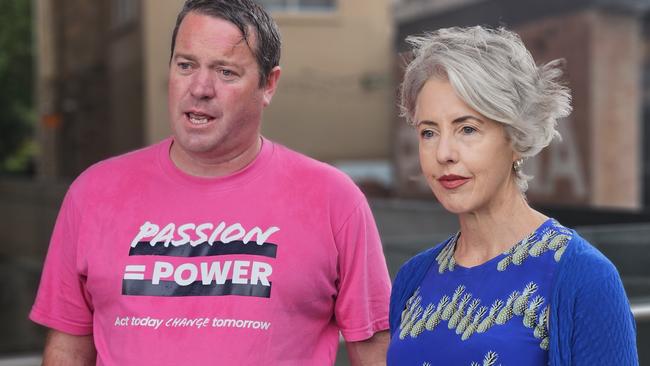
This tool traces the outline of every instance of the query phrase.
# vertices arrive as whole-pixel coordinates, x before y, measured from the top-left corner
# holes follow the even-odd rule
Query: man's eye
[[[191,64],[187,62],[180,62],[176,65],[178,65],[179,69],[183,70],[187,70],[191,69]]]
[[[220,72],[222,76],[226,79],[233,79],[238,75],[235,73],[231,70],[225,69],[221,69]]]

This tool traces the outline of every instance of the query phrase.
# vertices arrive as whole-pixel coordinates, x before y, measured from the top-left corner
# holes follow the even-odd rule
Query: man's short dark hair
[[[171,57],[173,57],[177,34],[181,23],[188,13],[193,12],[218,18],[231,22],[238,27],[242,34],[244,39],[251,49],[256,59],[259,69],[260,77],[259,86],[263,87],[266,83],[269,75],[274,67],[279,65],[281,50],[281,40],[279,30],[275,22],[267,12],[259,5],[251,0],[187,0],[178,15],[172,37],[171,48]],[[255,33],[256,47],[251,48],[249,29],[253,29]]]

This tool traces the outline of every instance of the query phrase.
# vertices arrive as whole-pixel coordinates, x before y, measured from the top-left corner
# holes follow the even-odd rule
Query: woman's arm
[[[571,355],[573,365],[617,365],[621,366],[638,365],[638,357],[636,345],[636,326],[622,283],[618,274],[612,266],[610,271],[582,283],[577,291],[573,316],[574,326]]]

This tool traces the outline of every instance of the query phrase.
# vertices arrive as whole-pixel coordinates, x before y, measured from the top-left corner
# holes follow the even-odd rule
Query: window
[[[138,6],[138,2],[133,0],[113,0],[112,7],[112,24],[117,27],[123,26],[129,24],[137,19],[139,10]]]
[[[336,0],[255,0],[269,11],[288,11],[292,12],[299,11],[297,12],[308,11],[333,11],[336,7]]]

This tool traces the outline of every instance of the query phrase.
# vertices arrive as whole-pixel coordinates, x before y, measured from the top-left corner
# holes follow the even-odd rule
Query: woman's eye
[[[433,131],[429,130],[424,130],[420,132],[421,137],[427,139],[433,137],[434,134]]]
[[[476,132],[476,129],[473,127],[469,126],[465,126],[463,127],[462,128],[462,132],[465,134],[472,134]]]

